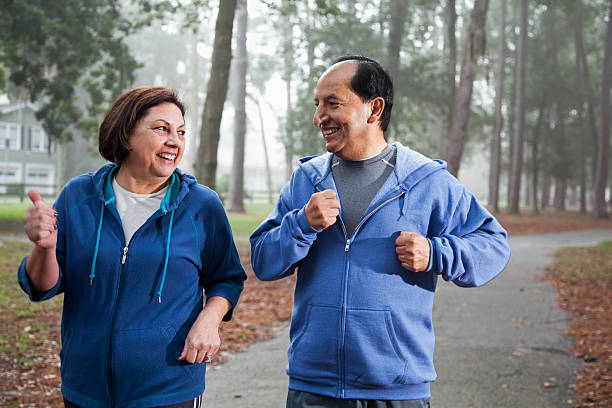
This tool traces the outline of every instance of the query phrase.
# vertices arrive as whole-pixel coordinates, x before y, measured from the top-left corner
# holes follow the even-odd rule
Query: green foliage
[[[80,107],[88,104],[83,101],[77,101],[76,89],[85,82],[84,86],[90,93],[90,104],[87,110],[88,118],[95,118],[102,106],[115,97],[131,83],[137,63],[128,53],[122,39],[142,23],[137,20],[133,20],[121,13],[119,0],[66,0],[57,2],[38,0],[24,2],[4,0],[0,12],[4,27],[0,34],[0,66],[7,75],[6,81],[0,81],[1,88],[17,99],[29,99],[42,105],[36,117],[41,120],[48,135],[54,140],[67,141],[83,125],[88,132],[91,127],[90,121],[80,122],[84,112]]]

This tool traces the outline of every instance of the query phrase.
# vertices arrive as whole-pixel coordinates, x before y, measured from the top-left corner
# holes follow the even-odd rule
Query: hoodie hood
[[[164,214],[175,209],[187,194],[191,186],[197,184],[196,179],[192,175],[183,173],[178,167],[172,175],[171,183],[165,196],[160,205],[160,208]],[[95,172],[93,176],[93,182],[100,199],[107,204],[114,202],[114,192],[112,189],[112,178],[120,166],[114,163],[107,163]]]
[[[397,158],[396,163],[401,164],[395,166],[391,178],[393,177],[394,184],[404,191],[408,191],[415,185],[428,176],[438,171],[445,170],[447,166],[445,161],[439,160],[433,160],[403,145],[399,142],[395,142],[391,144],[397,148]],[[319,156],[310,156],[299,159],[298,164],[316,188],[316,187],[327,179],[331,172],[331,162],[333,154],[329,152]],[[324,187],[329,188],[329,185]]]

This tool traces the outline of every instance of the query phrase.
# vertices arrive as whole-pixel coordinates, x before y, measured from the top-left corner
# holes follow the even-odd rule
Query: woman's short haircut
[[[179,99],[175,90],[163,87],[140,87],[125,92],[114,101],[107,112],[99,128],[99,151],[106,160],[119,164],[126,158],[130,150],[129,139],[138,121],[145,116],[150,108],[165,103],[171,103],[178,106],[184,118],[185,112],[185,107]]]
[[[346,55],[338,58],[331,64],[333,65],[343,61],[354,60],[358,62],[357,70],[351,81],[351,87],[355,93],[359,95],[364,103],[378,97],[383,97],[385,104],[380,120],[380,128],[385,132],[390,121],[393,102],[393,86],[392,81],[389,75],[381,65],[375,60],[359,55]]]

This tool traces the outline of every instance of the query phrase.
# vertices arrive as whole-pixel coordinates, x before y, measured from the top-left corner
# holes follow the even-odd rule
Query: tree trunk
[[[526,51],[527,41],[527,23],[528,7],[527,0],[520,0],[520,35],[518,47],[517,75],[516,94],[516,120],[514,140],[514,148],[510,175],[511,181],[511,185],[509,201],[509,213],[514,214],[519,214],[519,201],[521,179],[523,160],[523,146],[525,123],[525,89],[526,61],[527,55]]]
[[[258,113],[260,124],[263,152],[264,150],[264,156],[266,172],[266,179],[268,202],[269,204],[273,204],[273,187],[272,183],[271,174],[270,164],[267,147],[265,132],[265,127],[262,113],[261,104],[257,100]]]
[[[503,127],[503,118],[502,109],[504,85],[505,53],[506,48],[505,39],[506,17],[507,0],[502,0],[501,12],[500,44],[499,49],[495,103],[495,129],[492,137],[490,149],[491,153],[490,160],[489,187],[489,205],[492,211],[496,213],[499,212],[499,184],[501,168],[501,134]]]
[[[595,99],[592,90],[587,58],[584,48],[582,33],[582,27],[583,23],[582,18],[582,4],[581,0],[577,0],[577,9],[575,14],[578,19],[577,23],[575,24],[576,32],[576,52],[579,56],[581,62],[583,87],[586,97],[591,141],[594,151],[597,151],[598,140],[597,129],[595,114]],[[591,173],[593,188],[595,183],[596,163],[594,159],[592,163]]]
[[[595,198],[593,208],[593,216],[596,218],[608,218],[607,205],[606,207],[605,193],[607,185],[608,169],[608,163],[610,144],[610,94],[612,82],[612,1],[611,1],[607,26],[607,33],[602,75],[601,117],[600,124],[601,129],[598,141],[597,158],[595,185]]]
[[[292,80],[295,64],[293,57],[294,56],[293,37],[293,27],[290,21],[283,21],[282,25],[283,37],[283,80],[285,81],[286,103],[286,107],[285,124],[284,128],[285,134],[282,140],[284,140],[286,180],[289,180],[293,171],[293,158],[294,154],[293,147],[293,133],[290,122],[291,121],[293,104],[292,99]]]
[[[397,75],[399,71],[399,57],[402,40],[404,36],[405,23],[408,10],[408,0],[399,0],[392,2],[392,11],[388,41],[387,52],[387,68],[392,78],[397,79]]]
[[[391,7],[391,17],[390,26],[387,49],[387,68],[391,77],[396,81],[399,81],[399,73],[400,63],[399,59],[402,40],[404,36],[405,23],[408,10],[408,1],[406,0],[393,1]],[[399,121],[391,121],[391,128],[393,129],[393,133],[392,137],[397,138]],[[396,87],[394,97],[396,101],[400,101],[399,87]]]
[[[555,179],[555,189],[554,206],[556,211],[565,211],[565,204],[567,188],[567,179]]]
[[[539,214],[538,202],[537,198],[538,196],[538,189],[539,167],[540,163],[539,160],[539,142],[543,124],[546,116],[545,109],[546,97],[543,96],[540,103],[536,125],[533,132],[532,155],[532,193],[534,198],[532,202],[532,213],[535,215]]]
[[[549,207],[550,205],[550,200],[551,186],[552,182],[550,174],[546,173],[544,173],[542,179],[542,189],[541,206],[542,210]]]
[[[444,78],[446,78],[446,86],[449,91],[449,97],[447,103],[442,106],[439,119],[438,144],[438,153],[439,157],[444,157],[448,132],[456,89],[456,73],[457,55],[456,32],[456,25],[457,17],[455,0],[447,0],[447,4],[445,10],[446,15],[445,17],[446,29],[444,32],[443,55],[442,62],[442,73]]]
[[[247,38],[247,27],[248,23],[247,0],[240,0],[240,4],[236,13],[236,22],[237,26],[236,35],[236,56],[233,61],[236,88],[234,89],[233,102],[235,112],[234,119],[234,135],[232,169],[230,177],[228,199],[228,211],[244,213],[244,167],[246,124],[246,77],[248,65]]]
[[[196,164],[196,176],[200,183],[214,189],[216,185],[217,155],[220,135],[220,127],[228,86],[229,71],[232,53],[231,48],[233,24],[237,0],[224,0],[219,2],[219,10],[216,22],[211,67],[201,124],[200,139]]]
[[[583,90],[577,104],[578,127],[580,127],[579,136],[579,164],[580,168],[579,173],[580,197],[579,201],[580,205],[579,210],[580,214],[587,214],[586,201],[586,191],[587,187],[586,174],[586,145],[584,127],[584,100],[582,96],[585,94],[586,89],[583,83]],[[581,53],[584,53],[582,41],[582,27],[581,0],[577,0],[577,9],[575,15],[576,21],[574,25],[575,29],[575,64],[576,84],[578,87],[581,82]]]
[[[201,85],[200,81],[198,64],[199,60],[199,56],[197,52],[198,35],[198,31],[189,31],[188,77],[189,88],[187,92],[189,104],[189,108],[187,112],[187,127],[188,131],[187,144],[185,148],[185,153],[183,156],[181,169],[191,173],[195,173],[195,158],[197,153],[198,143],[198,139],[195,135],[199,134],[199,115],[198,111],[199,103],[198,91]]]
[[[448,171],[456,177],[458,174],[459,168],[464,145],[467,133],[467,128],[470,110],[473,83],[476,73],[479,57],[483,55],[485,50],[485,29],[486,17],[488,6],[488,0],[475,0],[474,6],[471,15],[469,30],[466,40],[462,62],[460,77],[460,82],[455,96],[450,127],[448,144],[446,149],[445,156],[448,162]]]

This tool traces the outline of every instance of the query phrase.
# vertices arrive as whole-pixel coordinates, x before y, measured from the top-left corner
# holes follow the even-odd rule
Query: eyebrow
[[[170,125],[172,124],[164,119],[158,118],[160,119],[156,119],[152,121],[154,122],[158,122],[159,121],[163,122],[168,125]],[[185,123],[183,123],[177,126],[178,127],[184,127],[185,125]]]
[[[340,101],[342,101],[342,98],[341,98],[335,94],[332,94],[322,98],[321,99],[327,100],[331,100],[334,99]],[[319,100],[320,98],[314,97],[313,100],[315,101]]]

